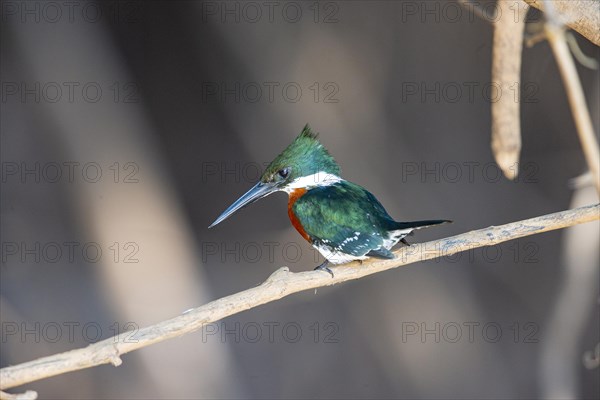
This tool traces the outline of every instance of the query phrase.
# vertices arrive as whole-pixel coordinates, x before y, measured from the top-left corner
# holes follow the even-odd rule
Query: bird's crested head
[[[262,175],[260,181],[264,183],[274,183],[281,187],[289,184],[301,178],[309,177],[319,173],[320,175],[324,174],[340,176],[340,168],[334,159],[323,145],[317,139],[318,134],[313,132],[307,123],[301,132],[289,146],[271,162]]]
[[[277,191],[284,191],[291,195],[298,189],[305,189],[317,186],[329,185],[341,180],[339,167],[333,158],[317,139],[317,134],[313,133],[307,124],[297,138],[279,155],[269,165],[261,177],[260,181],[231,205],[211,224],[209,228],[215,226],[238,210],[251,204]]]

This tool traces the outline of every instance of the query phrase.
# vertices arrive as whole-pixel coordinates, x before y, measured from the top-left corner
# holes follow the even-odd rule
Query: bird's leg
[[[325,260],[325,261],[314,269],[315,271],[318,270],[327,272],[330,273],[333,279],[334,275],[330,268],[328,268],[329,261],[327,260]]]

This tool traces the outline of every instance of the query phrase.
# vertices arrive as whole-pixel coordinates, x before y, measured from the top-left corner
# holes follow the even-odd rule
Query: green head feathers
[[[293,142],[280,154],[274,159],[266,169],[261,178],[261,182],[265,183],[270,182],[276,182],[284,184],[298,178],[308,176],[319,172],[323,172],[339,176],[340,174],[340,168],[333,158],[321,143],[317,139],[318,134],[312,132],[308,124],[307,124]]]

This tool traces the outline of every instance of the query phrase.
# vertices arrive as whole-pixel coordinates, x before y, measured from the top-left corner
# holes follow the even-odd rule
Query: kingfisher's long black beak
[[[230,206],[209,226],[209,229],[218,224],[230,216],[235,212],[240,209],[255,202],[256,201],[269,195],[279,190],[279,187],[274,183],[267,183],[259,182],[249,190]]]

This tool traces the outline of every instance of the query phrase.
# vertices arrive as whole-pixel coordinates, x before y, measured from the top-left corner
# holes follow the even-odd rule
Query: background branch
[[[577,130],[586,160],[598,193],[600,194],[600,157],[599,148],[584,94],[574,61],[568,47],[562,22],[564,20],[569,21],[568,16],[557,14],[554,6],[561,2],[545,1],[544,5],[547,21],[544,26],[546,35],[555,56],[563,81]],[[600,12],[600,3],[596,2],[596,11]],[[598,30],[599,23],[594,27]]]
[[[600,29],[597,28],[600,26],[600,7],[597,0],[552,0],[552,5],[563,18],[565,23],[572,29],[579,33],[596,45],[600,47]],[[524,0],[531,6],[540,10],[545,11],[545,3],[539,0]]]
[[[492,130],[491,146],[496,161],[506,177],[511,180],[516,178],[521,147],[520,114],[520,93],[522,48],[525,19],[529,6],[523,1],[519,0],[515,2],[499,1],[497,6],[499,18],[494,24],[493,50],[492,61],[492,82],[498,85],[501,95],[497,100],[491,104]],[[505,94],[512,93],[519,93],[517,98]]]
[[[370,259],[360,264],[356,262],[332,268],[335,277],[320,271],[292,273],[285,267],[278,269],[261,285],[211,302],[174,318],[141,329],[135,333],[126,332],[86,347],[42,358],[0,370],[0,386],[2,390],[38,380],[69,372],[109,363],[117,366],[121,364],[120,355],[166,340],[199,330],[205,325],[235,314],[301,291],[327,286],[359,278],[401,266],[442,256],[449,256],[459,252],[485,246],[495,245],[506,241],[596,220],[600,217],[600,204],[588,206],[465,233],[456,236],[401,248],[395,252],[396,260],[382,260]]]
[[[566,24],[600,47],[600,3],[596,1],[573,1],[555,0],[551,1],[519,0],[515,2],[497,1],[497,18],[494,22],[494,41],[493,48],[492,81],[498,83],[503,93],[510,92],[511,86],[520,81],[522,46],[525,19],[528,9],[527,4],[544,11],[547,21],[544,25],[544,34],[551,46],[559,67],[586,160],[598,193],[600,194],[600,156],[598,144],[577,71],[569,49],[563,25]],[[521,148],[519,101],[514,101],[507,96],[502,96],[491,105],[492,119],[492,148],[496,161],[508,179],[514,179],[518,173],[517,167]],[[465,6],[471,7],[468,1],[459,1]]]

